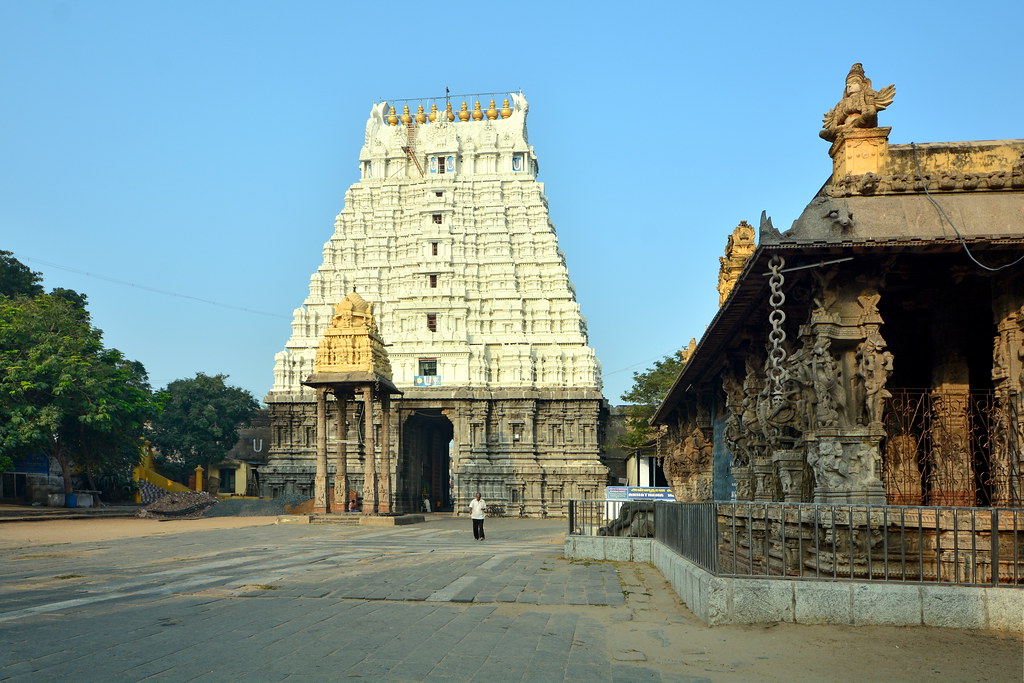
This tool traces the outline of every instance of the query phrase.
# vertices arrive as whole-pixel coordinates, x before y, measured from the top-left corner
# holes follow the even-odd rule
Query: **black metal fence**
[[[986,508],[722,502],[702,503],[658,503],[654,505],[654,539],[705,570],[719,576],[734,577],[903,582],[967,585],[1024,585],[1024,508]],[[570,534],[597,535],[614,519],[605,501],[570,501]]]
[[[601,529],[607,528],[610,523],[617,518],[625,501],[621,500],[608,500],[587,499],[583,500],[569,500],[568,516],[570,535],[577,535],[594,536],[603,535]]]

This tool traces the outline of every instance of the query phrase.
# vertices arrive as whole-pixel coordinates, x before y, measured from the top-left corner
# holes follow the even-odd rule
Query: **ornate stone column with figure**
[[[885,491],[881,479],[881,445],[884,439],[883,410],[890,393],[886,387],[895,361],[880,332],[883,321],[878,309],[880,277],[867,273],[855,278],[841,277],[837,266],[814,272],[817,291],[807,327],[809,378],[814,392],[813,423],[807,434],[807,459],[815,478],[814,501],[821,503],[885,503]]]
[[[993,304],[997,325],[997,333],[994,339],[992,376],[994,387],[992,450],[987,483],[991,490],[993,505],[1020,505],[1024,489],[1024,466],[1020,454],[1024,448],[1024,307],[1019,306],[1022,295],[1014,286],[1004,288]]]

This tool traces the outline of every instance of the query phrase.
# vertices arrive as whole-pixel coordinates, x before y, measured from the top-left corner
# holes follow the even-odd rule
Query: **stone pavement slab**
[[[0,680],[33,681],[56,679],[193,681],[212,680],[332,680],[349,677],[393,681],[659,681],[822,680],[876,661],[865,680],[919,674],[940,659],[945,680],[995,680],[1021,670],[1020,644],[991,634],[920,629],[851,629],[793,626],[704,628],[678,601],[658,572],[647,564],[568,561],[560,557],[564,520],[488,519],[488,542],[473,543],[468,520],[435,517],[422,525],[390,528],[331,525],[278,525],[0,551]]]

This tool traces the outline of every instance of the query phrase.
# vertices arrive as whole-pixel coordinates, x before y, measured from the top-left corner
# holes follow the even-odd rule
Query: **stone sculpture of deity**
[[[826,140],[834,143],[841,131],[856,128],[876,128],[878,121],[877,114],[891,104],[895,95],[895,85],[889,85],[878,91],[873,90],[871,80],[866,77],[861,63],[855,63],[848,74],[842,99],[824,115],[823,128],[818,135]]]

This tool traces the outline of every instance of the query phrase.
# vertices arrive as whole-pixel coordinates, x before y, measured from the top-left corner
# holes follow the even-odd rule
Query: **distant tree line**
[[[200,464],[207,467],[222,460],[237,440],[237,427],[247,422],[260,408],[250,392],[225,384],[226,376],[199,373],[193,378],[177,380],[153,392],[144,365],[103,344],[102,332],[92,324],[85,295],[62,287],[45,292],[41,276],[16,259],[12,252],[0,250],[0,471],[9,470],[22,457],[41,453],[53,459],[61,470],[65,494],[73,491],[73,474],[85,476],[91,489],[114,490],[130,486],[131,472],[147,439],[158,449],[161,466],[169,476],[181,478]]]
[[[621,399],[629,404],[626,409],[625,433],[620,439],[620,445],[629,452],[635,452],[651,444],[657,435],[657,431],[651,426],[649,420],[666,395],[685,365],[686,354],[680,350],[657,361],[644,372],[633,372],[633,384],[629,390],[621,395]]]

